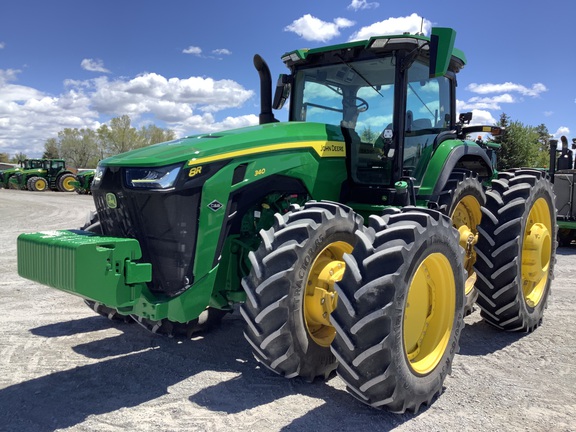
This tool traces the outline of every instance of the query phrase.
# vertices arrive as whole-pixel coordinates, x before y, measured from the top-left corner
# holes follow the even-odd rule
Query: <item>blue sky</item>
[[[458,107],[460,112],[474,111],[474,124],[493,124],[503,112],[526,125],[535,126],[543,123],[554,136],[576,137],[576,66],[574,46],[574,4],[566,1],[529,2],[517,0],[470,2],[415,0],[411,1],[327,0],[264,1],[134,0],[4,0],[0,8],[0,152],[12,155],[20,151],[31,157],[42,155],[45,141],[65,128],[95,128],[117,116],[129,114],[135,127],[151,123],[174,130],[178,137],[257,124],[259,111],[259,80],[251,59],[255,53],[261,54],[270,66],[274,78],[287,70],[280,60],[281,54],[294,49],[336,44],[377,33],[417,32],[421,27],[428,34],[432,26],[451,27],[457,30],[456,46],[465,52],[469,63],[458,76]]]

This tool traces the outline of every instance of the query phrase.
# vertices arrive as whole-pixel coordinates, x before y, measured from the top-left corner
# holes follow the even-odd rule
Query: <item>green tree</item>
[[[58,145],[60,157],[66,160],[67,165],[79,168],[90,168],[95,167],[98,157],[98,143],[96,131],[89,129],[66,128],[58,134]]]
[[[139,133],[142,139],[144,146],[146,146],[162,142],[173,140],[176,138],[175,134],[172,130],[160,128],[154,125],[148,125],[140,128]]]
[[[541,124],[535,128],[537,135],[538,133],[539,153],[539,159],[537,165],[539,167],[549,167],[549,162],[550,158],[549,154],[550,146],[550,140],[552,137],[547,128],[544,124]]]
[[[142,147],[145,145],[144,141],[142,137],[135,128],[131,126],[131,118],[127,115],[111,119],[109,126],[105,124],[98,128],[97,135],[100,143],[102,156],[106,157],[126,152],[130,150]]]
[[[45,148],[44,152],[42,156],[43,159],[56,159],[60,158],[59,151],[59,143],[58,139],[54,138],[50,138],[45,141],[44,148]]]
[[[505,133],[499,137],[495,137],[493,141],[498,143],[502,146],[498,154],[498,170],[502,170],[517,167],[542,167],[547,153],[542,149],[541,136],[542,131],[537,128],[531,126],[527,126],[518,121],[511,121],[509,117],[503,113],[497,125],[505,128]]]
[[[0,162],[8,163],[9,161],[9,154],[7,153],[0,153]]]
[[[378,137],[378,135],[376,132],[372,131],[370,126],[366,127],[365,126],[360,136],[362,142],[369,143],[374,143]]]
[[[10,163],[18,163],[25,160],[26,159],[28,159],[28,157],[25,153],[19,152],[18,151],[10,161]]]

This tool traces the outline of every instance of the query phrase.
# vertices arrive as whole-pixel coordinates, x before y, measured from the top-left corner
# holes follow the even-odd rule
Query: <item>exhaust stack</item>
[[[259,117],[259,123],[262,124],[270,123],[279,121],[274,116],[272,110],[272,81],[269,67],[260,55],[256,54],[253,59],[254,65],[259,74],[260,80],[261,111]]]

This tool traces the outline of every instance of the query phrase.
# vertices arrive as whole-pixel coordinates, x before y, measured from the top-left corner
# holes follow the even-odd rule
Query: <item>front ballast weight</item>
[[[82,297],[99,303],[117,305],[119,309],[132,307],[141,295],[146,282],[151,280],[151,263],[136,263],[142,256],[139,244],[135,239],[106,237],[98,236],[85,231],[71,231],[63,230],[21,234],[17,239],[18,271],[20,276]]]

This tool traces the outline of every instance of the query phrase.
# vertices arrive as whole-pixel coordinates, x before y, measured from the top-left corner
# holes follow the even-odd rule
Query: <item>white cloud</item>
[[[471,98],[466,101],[459,101],[459,108],[466,111],[475,110],[501,110],[501,104],[506,104],[519,103],[523,101],[523,96],[537,97],[543,92],[547,91],[546,87],[540,83],[533,84],[530,88],[522,85],[509,82],[499,84],[494,84],[490,83],[480,84],[474,83],[470,84],[465,88],[469,91],[482,95],[487,95],[496,94],[493,96],[477,97],[477,96]]]
[[[109,70],[105,68],[102,60],[98,59],[83,59],[81,63],[81,67],[85,70],[93,72],[110,73],[110,70]]]
[[[34,88],[10,83],[15,80],[19,71],[13,70],[0,70],[0,151],[12,155],[19,151],[31,156],[40,156],[44,148],[44,143],[47,138],[56,136],[59,131],[67,127],[76,128],[90,127],[95,128],[99,127],[98,113],[91,108],[89,98],[85,95],[72,90],[67,91],[57,97],[46,94]]]
[[[233,80],[215,80],[211,78],[191,77],[185,79],[175,78],[168,79],[155,73],[147,73],[129,80],[118,80],[110,81],[104,77],[94,80],[94,92],[91,98],[93,106],[100,112],[111,114],[125,113],[134,116],[147,112],[155,114],[162,114],[169,105],[161,105],[160,101],[181,105],[185,104],[204,112],[216,112],[224,109],[237,107],[241,106],[254,95],[254,91],[248,90]],[[176,109],[173,105],[170,110],[172,119],[167,121],[175,121],[174,113],[181,112],[181,121],[191,113],[185,108]]]
[[[310,41],[326,42],[340,35],[340,29],[353,26],[355,23],[345,18],[337,18],[332,22],[325,22],[309,14],[307,14],[294,21],[283,30],[295,33],[304,39]]]
[[[474,97],[470,98],[467,102],[462,102],[467,110],[477,109],[492,110],[500,110],[503,103],[515,103],[518,101],[511,94],[504,94],[492,97]]]
[[[562,135],[569,137],[567,136],[570,136],[570,130],[568,127],[562,126],[557,129],[557,131],[552,135],[559,140]],[[561,144],[559,142],[558,147],[559,148],[561,148]]]
[[[131,79],[111,79],[105,76],[83,81],[66,79],[63,92],[58,95],[50,95],[30,87],[14,84],[20,70],[0,70],[0,151],[11,155],[21,151],[29,156],[39,156],[43,151],[46,139],[53,137],[64,128],[99,128],[101,115],[114,116],[128,114],[134,122],[144,116],[158,126],[172,129],[180,136],[196,133],[209,132],[258,124],[258,116],[253,114],[217,119],[215,113],[227,109],[240,107],[253,97],[254,92],[231,80],[216,80],[204,77],[166,78],[156,73],[147,73]]]
[[[524,96],[537,97],[544,92],[548,90],[545,85],[541,83],[534,83],[530,89],[520,84],[516,84],[511,82],[506,82],[501,84],[491,84],[493,83],[480,84],[472,83],[468,85],[466,89],[472,92],[480,94],[515,92],[519,93]]]
[[[231,55],[232,53],[230,50],[226,49],[216,49],[212,51],[213,54],[220,55]]]
[[[375,8],[379,7],[379,3],[377,2],[369,2],[366,0],[352,0],[351,4],[347,8],[355,11],[360,10]]]
[[[421,32],[427,35],[431,33],[432,23],[430,21],[421,17],[418,14],[414,13],[409,16],[396,18],[390,18],[362,28],[350,37],[350,41],[367,39],[372,36],[396,34],[407,32],[414,34]]]
[[[457,115],[466,112],[472,112],[473,114],[472,118],[471,125],[494,125],[497,121],[492,115],[489,111],[475,108],[471,109],[464,101],[457,100]]]
[[[5,47],[5,42],[1,42],[0,40],[0,49],[4,49]]]
[[[200,47],[194,46],[189,46],[189,47],[183,50],[182,52],[185,54],[190,54],[194,55],[199,56],[202,54],[202,50]]]

